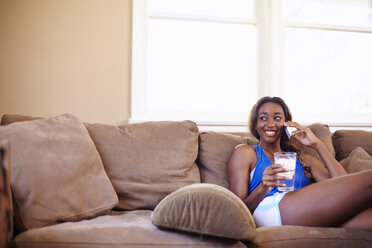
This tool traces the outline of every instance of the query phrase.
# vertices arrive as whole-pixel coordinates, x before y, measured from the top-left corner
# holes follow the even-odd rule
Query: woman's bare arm
[[[340,163],[336,160],[328,150],[324,144],[324,143],[319,140],[308,127],[303,127],[295,122],[288,122],[284,125],[296,127],[298,130],[293,133],[292,136],[303,144],[307,146],[311,147],[318,153],[320,157],[323,162],[323,164],[317,159],[309,155],[304,155],[305,163],[310,167],[312,175],[316,181],[320,181],[339,176],[346,175],[347,173]]]
[[[341,164],[335,159],[322,142],[318,139],[318,142],[314,143],[313,147],[317,152],[322,160],[328,171],[331,178],[348,174]]]
[[[266,168],[263,174],[261,183],[249,194],[250,188],[250,173],[253,169],[256,164],[257,160],[257,156],[254,148],[248,145],[241,145],[235,148],[228,162],[229,188],[230,190],[243,200],[243,201],[252,213],[268,192],[270,192],[273,187],[283,186],[279,180],[286,179],[282,176],[277,176],[278,173],[286,171],[287,170],[280,165],[274,164]]]

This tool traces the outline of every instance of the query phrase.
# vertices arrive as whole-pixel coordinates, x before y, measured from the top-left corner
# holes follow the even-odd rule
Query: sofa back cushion
[[[79,119],[69,113],[56,117],[15,123],[0,127],[0,139],[9,140],[11,153],[11,185],[15,200],[19,224],[18,229],[30,229],[49,225],[65,221],[75,221],[95,217],[108,211],[116,205],[118,199],[113,187],[105,171],[97,150],[86,129]]]
[[[258,143],[258,140],[251,136],[242,137],[242,136],[219,132],[209,131],[204,131],[200,133],[199,141],[200,147],[199,146],[198,163],[199,167],[201,176],[201,182],[206,183],[211,183],[219,185],[228,188],[228,177],[227,164],[230,157],[234,148],[239,144],[248,144],[252,145]]]
[[[198,161],[197,159],[201,175],[201,181],[204,183],[212,183],[228,188],[228,176],[227,163],[235,147],[239,144],[247,144],[251,145],[258,144],[258,140],[248,133],[239,133],[239,135],[235,135],[231,133],[227,133],[208,131],[200,132],[199,145],[200,143]],[[332,145],[331,134],[328,126],[320,123],[315,123],[308,126],[312,131],[326,146],[330,153],[334,156],[335,152]],[[292,142],[304,153],[312,155],[320,159],[319,155],[311,148],[305,146],[295,141]]]
[[[336,159],[339,161],[348,157],[351,152],[357,147],[361,147],[367,152],[372,155],[372,132],[359,130],[338,130],[332,134],[332,140],[336,154]]]
[[[200,176],[199,171],[195,163],[198,151],[198,129],[195,123],[190,121],[176,122],[150,122],[117,126],[101,124],[86,124],[88,130],[97,147],[99,153],[103,161],[104,166],[119,197],[119,203],[117,207],[128,210],[139,209],[153,209],[158,203],[164,197],[177,189],[187,185],[200,182]]]

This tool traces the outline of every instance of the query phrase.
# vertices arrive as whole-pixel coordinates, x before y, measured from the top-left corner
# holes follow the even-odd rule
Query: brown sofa
[[[227,189],[228,183],[226,164],[233,148],[240,143],[256,144],[257,140],[247,134],[233,134],[209,131],[200,133],[197,126],[193,121],[173,122],[169,121],[140,123],[118,126],[93,123],[84,123],[69,113],[52,118],[38,118],[14,115],[3,115],[0,128],[0,140],[2,165],[1,186],[1,245],[5,244],[4,239],[10,239],[9,245],[16,247],[298,247],[372,247],[372,232],[352,230],[341,228],[328,228],[289,226],[256,228],[251,214],[241,201]],[[317,123],[309,126],[350,173],[372,168],[372,132],[343,130],[331,134],[328,126]],[[9,187],[5,178],[9,178],[13,199],[14,228],[12,228],[9,211],[12,207],[10,197],[5,193]],[[313,150],[302,147],[303,152],[315,154]]]

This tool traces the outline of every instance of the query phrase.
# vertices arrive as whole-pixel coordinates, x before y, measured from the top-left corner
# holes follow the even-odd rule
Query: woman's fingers
[[[282,172],[286,172],[290,171],[286,168],[282,166],[284,165],[280,164],[274,164],[266,168],[263,174],[265,175],[265,174],[269,175],[276,174]]]
[[[275,175],[263,175],[263,180],[268,181],[273,181],[284,180],[288,180],[292,178],[291,176],[284,174],[279,173]]]
[[[267,178],[263,177],[262,183],[266,186],[269,187],[277,187],[284,186],[286,185],[280,182],[282,181],[278,179],[268,178],[268,176],[265,177]]]
[[[288,121],[283,124],[285,126],[291,127],[295,127],[297,130],[292,131],[292,135],[297,136],[299,138],[305,138],[307,136],[311,136],[312,132],[310,129],[311,128],[301,126],[301,125],[296,122],[290,121]]]
[[[288,168],[284,167],[282,166],[284,165],[278,164],[274,164],[271,168],[271,170],[272,174],[276,174],[282,172],[287,172],[289,171]]]
[[[262,179],[263,184],[267,186],[268,187],[275,187],[286,186],[280,182],[282,181],[280,180],[287,180],[291,178],[291,177],[285,174],[282,174],[289,171],[287,168],[283,167],[283,165],[279,164],[274,164],[266,168],[263,174]]]
[[[297,130],[293,132],[292,131],[292,136],[296,136],[300,138],[302,138],[306,137],[307,133],[305,129],[300,129],[302,130]]]
[[[303,128],[299,123],[291,121],[286,121],[288,122],[284,122],[284,126],[293,127],[297,129],[303,129]]]

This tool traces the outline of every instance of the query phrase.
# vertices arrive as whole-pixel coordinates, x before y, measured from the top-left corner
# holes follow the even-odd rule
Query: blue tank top
[[[262,180],[262,176],[265,169],[267,167],[273,164],[273,163],[268,157],[260,146],[256,145],[252,145],[255,149],[257,156],[257,161],[254,173],[251,181],[250,182],[250,193],[260,184]],[[309,178],[305,175],[303,167],[298,160],[297,158],[296,160],[296,168],[295,177],[294,190],[302,188],[310,184],[310,182]],[[280,192],[277,187],[273,187],[271,191],[264,196],[266,197],[275,194],[276,192]]]

